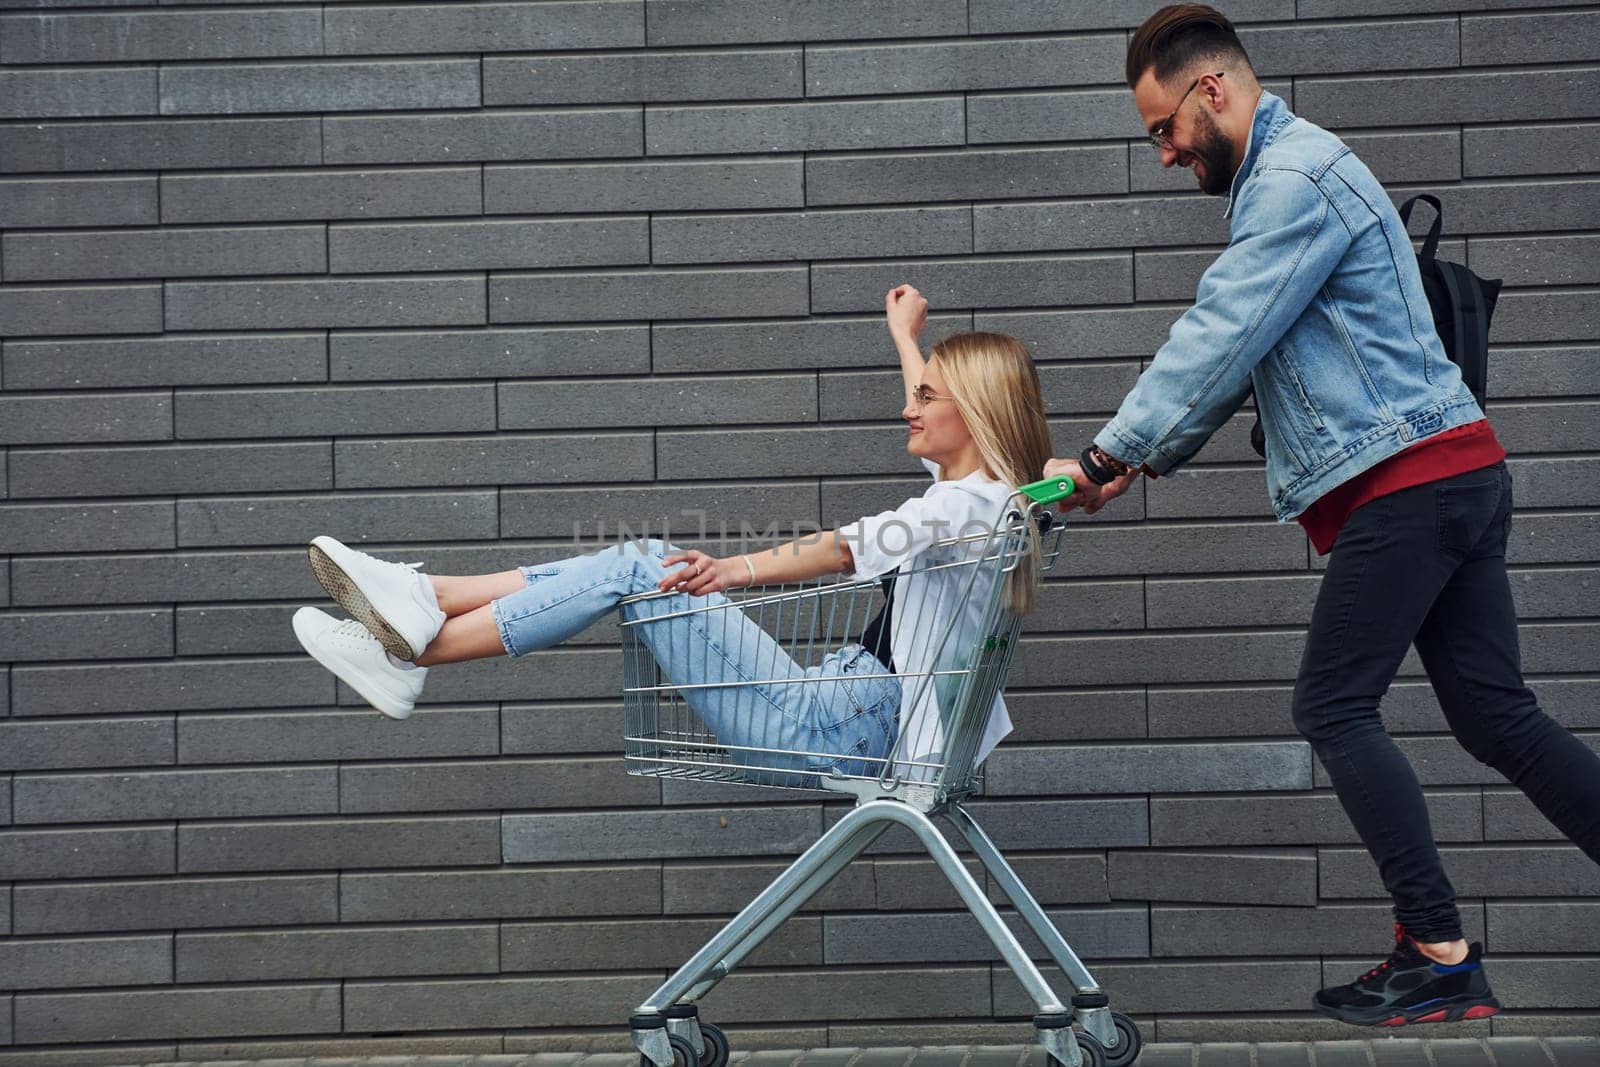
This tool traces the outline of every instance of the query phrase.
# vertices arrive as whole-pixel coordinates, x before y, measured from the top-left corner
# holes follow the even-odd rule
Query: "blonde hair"
[[[988,474],[1014,489],[1040,479],[1052,448],[1037,371],[1025,346],[1013,336],[987,332],[966,332],[948,336],[931,347],[930,358],[938,358],[948,389],[976,445]],[[1035,524],[1028,522],[1029,548],[1008,581],[1007,596],[1012,608],[1022,615],[1034,610],[1040,563],[1039,533]]]

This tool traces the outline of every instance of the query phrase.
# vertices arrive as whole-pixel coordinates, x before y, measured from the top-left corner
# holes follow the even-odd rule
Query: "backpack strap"
[[[876,616],[864,628],[860,643],[882,664],[895,670],[892,659],[892,636],[895,577],[899,568],[882,577],[880,582],[885,597],[884,604]]]
[[[1445,287],[1453,315],[1454,343],[1453,359],[1459,366],[1465,381],[1482,409],[1486,400],[1489,310],[1477,278],[1462,266],[1449,262],[1436,262],[1435,267],[1436,275]]]
[[[1434,261],[1442,229],[1442,205],[1438,198],[1430,194],[1420,194],[1409,199],[1399,209],[1399,216],[1403,224],[1408,227],[1413,206],[1419,201],[1429,204],[1435,210],[1436,216],[1428,231],[1421,252],[1417,254],[1420,261]]]

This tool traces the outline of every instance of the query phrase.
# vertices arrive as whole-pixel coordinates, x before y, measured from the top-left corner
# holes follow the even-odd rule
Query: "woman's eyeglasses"
[[[919,411],[929,403],[938,400],[952,400],[952,397],[935,394],[925,386],[918,386],[911,394],[913,403]]]

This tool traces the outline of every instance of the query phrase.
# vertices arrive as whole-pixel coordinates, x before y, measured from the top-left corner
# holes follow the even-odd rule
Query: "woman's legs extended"
[[[504,655],[506,650],[491,604],[495,601],[514,596],[534,582],[554,577],[569,567],[582,565],[596,557],[579,556],[543,564],[487,574],[467,576],[428,575],[440,608],[447,617],[446,622],[415,663],[425,667]]]
[[[450,618],[468,613],[495,600],[519,591],[527,582],[520,568],[489,574],[466,576],[425,575],[431,583],[440,609]]]
[[[485,604],[466,612],[449,617],[422,654],[413,661],[419,668],[505,655],[506,651],[490,605]]]
[[[680,692],[724,746],[879,758],[887,754],[900,692],[897,682],[864,650],[846,650],[807,670],[795,662],[775,639],[719,593],[702,598],[670,593],[633,601],[622,608],[623,626],[637,626],[637,634]],[[456,649],[483,648],[487,642],[488,612],[505,652],[515,656],[561,643],[618,607],[619,601],[637,594],[654,594],[667,571],[661,560],[673,550],[659,541],[626,544],[591,555],[523,569],[527,584],[520,590],[447,623],[438,640],[454,643],[437,651],[441,657]],[[817,769],[819,761],[790,757],[763,757],[763,765]]]
[[[725,597],[658,593],[670,547],[658,541],[628,543],[596,553],[494,574],[424,578],[406,565],[383,563],[324,538],[330,585],[363,611],[349,610],[366,624],[366,615],[417,636],[406,640],[423,650],[409,663],[351,639],[334,649],[332,617],[302,639],[308,650],[358,690],[394,689],[388,713],[402,718],[420,694],[426,671],[418,668],[508,654],[514,656],[561,644],[617,608],[625,598],[648,594],[623,606],[623,617],[722,745],[852,759],[885,756],[893,739],[900,687],[886,669],[857,645],[829,656],[821,663],[802,669],[773,638]],[[761,765],[810,770],[839,762],[791,755]],[[370,609],[375,598],[398,618]]]

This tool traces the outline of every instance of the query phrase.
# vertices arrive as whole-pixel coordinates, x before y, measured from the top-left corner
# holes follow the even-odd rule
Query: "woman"
[[[308,652],[390,718],[409,716],[431,666],[493,656],[514,656],[560,644],[638,593],[676,594],[631,600],[621,608],[625,619],[641,620],[641,638],[721,744],[806,754],[779,762],[795,770],[875,774],[902,733],[908,738],[901,757],[936,763],[944,747],[935,686],[907,684],[915,706],[901,710],[901,678],[924,678],[947,666],[934,642],[960,610],[956,634],[975,628],[988,588],[963,589],[971,568],[921,569],[894,578],[887,665],[858,643],[846,645],[812,668],[801,668],[759,627],[734,608],[686,612],[685,608],[727,604],[725,589],[799,581],[835,572],[866,580],[888,574],[940,540],[987,529],[1000,519],[1015,487],[1036,479],[1051,451],[1036,371],[1022,343],[1004,335],[968,333],[941,340],[925,362],[916,342],[926,320],[927,302],[914,288],[900,285],[886,295],[886,316],[903,371],[908,448],[937,479],[927,491],[895,509],[764,552],[717,557],[652,541],[498,573],[465,577],[421,575],[413,565],[383,562],[324,536],[313,540],[309,552],[318,580],[353,619],[342,622],[310,606],[295,613],[294,632]],[[1030,611],[1037,568],[1037,535],[1007,594],[1018,611]],[[999,696],[977,756],[981,761],[1011,726]]]

